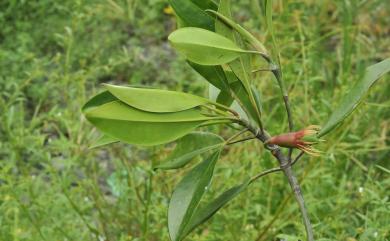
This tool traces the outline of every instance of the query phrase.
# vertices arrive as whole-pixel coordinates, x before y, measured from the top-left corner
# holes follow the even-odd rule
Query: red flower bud
[[[312,125],[297,132],[292,132],[279,135],[273,137],[264,143],[267,144],[272,144],[288,148],[296,148],[301,150],[311,155],[318,156],[321,152],[313,148],[312,145],[316,144],[322,141],[316,137],[317,134],[320,128],[319,126]]]

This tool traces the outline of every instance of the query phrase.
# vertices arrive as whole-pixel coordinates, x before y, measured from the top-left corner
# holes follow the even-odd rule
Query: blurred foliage
[[[153,172],[151,163],[163,160],[172,146],[149,149],[138,149],[121,143],[95,150],[88,149],[90,142],[97,134],[82,117],[80,109],[85,100],[101,89],[100,83],[147,85],[168,89],[181,90],[202,95],[207,93],[206,82],[186,65],[185,61],[172,50],[165,39],[176,26],[173,16],[163,13],[168,4],[162,0],[100,0],[40,1],[11,0],[0,2],[0,240],[120,240],[168,240],[166,212],[173,185],[179,181],[183,171]],[[297,128],[313,124],[320,124],[367,66],[390,55],[390,6],[386,0],[290,1],[274,0],[274,19],[277,43],[280,52],[284,76],[290,92]],[[319,148],[327,152],[320,158],[305,157],[295,167],[303,184],[304,194],[314,225],[317,240],[380,241],[390,240],[390,162],[390,110],[390,77],[386,76],[375,86],[358,111]],[[281,174],[274,174],[260,180],[223,210],[187,240],[277,240],[279,236],[291,241],[305,233],[297,206],[292,199],[291,192]],[[243,179],[277,164],[255,141],[243,145],[231,146],[217,165],[213,186],[207,195],[209,199]],[[274,135],[287,129],[286,121],[276,84],[269,74],[261,73],[257,84],[262,93],[266,125]],[[265,31],[259,2],[255,0],[244,0],[234,6],[236,20],[249,29],[270,48],[272,39]],[[215,130],[225,137],[231,134],[226,130]]]

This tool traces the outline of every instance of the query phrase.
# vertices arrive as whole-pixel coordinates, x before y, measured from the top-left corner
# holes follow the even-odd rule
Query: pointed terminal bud
[[[301,150],[308,154],[315,156],[319,156],[321,152],[313,148],[312,145],[318,144],[318,143],[324,141],[318,138],[317,139],[317,134],[320,129],[320,126],[311,125],[306,128],[296,132],[292,132],[283,134],[270,138],[265,144],[272,144],[288,148],[296,148]]]

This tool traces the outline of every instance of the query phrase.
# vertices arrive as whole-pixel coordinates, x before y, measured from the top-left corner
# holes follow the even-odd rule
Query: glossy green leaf
[[[256,109],[256,101],[257,100],[253,99],[255,101],[252,102],[249,95],[247,93],[241,81],[240,82],[233,72],[226,72],[226,75],[229,80],[231,90],[232,90],[240,103],[241,108],[239,109],[243,109],[247,118],[249,117],[257,122],[259,121],[259,118]]]
[[[215,199],[203,207],[198,208],[192,217],[190,223],[188,224],[184,233],[187,235],[196,228],[196,227],[205,222],[209,219],[217,212],[223,207],[247,188],[249,184],[249,181],[242,184],[229,189],[223,193]]]
[[[215,22],[215,29],[216,33],[220,34],[223,36],[232,40],[234,40],[234,31],[222,21],[219,20]],[[226,16],[230,18],[232,17],[231,10],[231,0],[220,0],[220,1],[217,12],[219,13]]]
[[[135,108],[146,111],[153,112],[175,112],[190,109],[202,105],[206,104],[210,101],[201,97],[181,92],[171,91],[156,89],[135,88],[131,87],[126,87],[111,85],[105,85],[109,92],[117,98],[123,102]]]
[[[99,106],[106,103],[118,100],[115,96],[113,96],[109,91],[105,91],[98,94],[93,97],[82,107],[82,111],[84,112],[88,110],[89,109]]]
[[[248,94],[250,90],[250,83],[251,79],[250,74],[251,74],[250,55],[243,55],[238,58],[234,61],[232,61],[229,65],[238,78],[241,80]],[[221,21],[216,21],[216,32],[227,38],[231,40],[236,44],[241,47],[245,47],[240,37],[235,34],[234,30]],[[221,0],[219,6],[218,13],[227,17],[231,19],[231,7],[230,0]]]
[[[226,78],[223,71],[221,66],[209,66],[201,65],[188,61],[189,65],[204,78],[210,83],[220,89],[226,89]],[[217,10],[218,6],[214,2],[210,0],[200,0],[202,1],[195,0],[191,1],[196,5],[202,10],[210,9]],[[178,15],[177,18],[179,23],[179,27],[200,27],[202,26],[197,26],[196,22],[186,22],[182,20]],[[191,5],[193,10],[194,6],[190,3],[184,2],[183,4],[177,5],[180,7],[179,11],[184,11],[187,5]],[[212,31],[214,30],[214,25],[210,28],[205,28]],[[199,9],[195,8],[193,11],[199,12]],[[207,20],[211,16],[207,15]],[[198,20],[200,19],[195,19]]]
[[[169,3],[174,10],[176,14],[181,20],[185,26],[196,27],[206,29],[213,31],[214,29],[214,19],[209,15],[201,7],[205,4],[203,3],[194,4],[195,1],[185,0],[186,1],[180,0],[169,0]]]
[[[218,6],[214,1],[210,0],[189,0],[191,1],[195,4],[200,8],[203,10],[210,9],[216,10],[218,7]]]
[[[199,164],[188,173],[185,176],[176,187],[173,193],[169,204],[168,215],[168,225],[170,237],[172,241],[179,241],[183,239],[185,230],[202,197],[211,181],[215,165],[219,157],[219,152],[215,152],[208,158]]]
[[[226,106],[231,106],[234,101],[234,99],[231,95],[230,92],[224,91],[220,91],[216,99],[216,102]]]
[[[249,94],[250,79],[250,75],[248,74],[251,70],[250,63],[250,55],[243,55],[238,58],[234,61],[229,64],[229,65],[232,70],[241,81],[245,88]],[[221,21],[215,21],[215,31],[225,37],[233,41],[237,46],[244,47],[244,45],[239,36],[235,36],[234,30]],[[226,16],[230,19],[232,16],[230,2],[230,0],[221,0],[219,5],[218,12],[220,14]]]
[[[318,137],[322,137],[328,133],[336,127],[344,120],[349,116],[358,105],[371,86],[383,75],[390,71],[390,58],[373,65],[367,68],[364,77],[359,81],[355,85],[343,98],[338,108],[335,109],[321,130],[318,134]]]
[[[258,53],[254,51],[243,50],[229,39],[223,36],[207,30],[199,28],[187,27],[185,28],[181,28],[171,33],[168,38],[172,45],[189,60],[195,63],[203,65],[221,65],[232,61],[244,53]]]
[[[107,135],[101,135],[90,147],[91,149],[94,148],[100,147],[105,145],[112,144],[120,141],[116,138],[111,137]]]
[[[208,93],[209,99],[213,101],[216,101],[218,96],[220,92],[220,90],[218,88],[211,84],[209,84]]]
[[[232,20],[231,6],[231,0],[221,0],[219,6],[218,12],[210,11],[218,17],[218,21],[216,21],[216,32],[230,39],[241,48],[245,48],[245,43],[241,37],[245,37],[250,42],[254,42],[253,46],[258,46],[258,41],[248,32]],[[260,122],[261,111],[257,105],[254,95],[253,95],[251,86],[252,78],[251,55],[241,55],[240,57],[229,63],[229,66],[236,76],[238,80],[240,80],[248,96],[248,98],[244,97],[244,93],[239,93],[246,100],[241,100],[241,102],[247,110],[257,123],[261,123]],[[264,51],[264,48],[260,48],[260,50]],[[245,101],[249,99],[249,102]],[[240,33],[241,35],[236,34]]]
[[[211,84],[209,84],[209,99],[213,101],[228,107],[232,104],[234,100],[230,93],[230,90],[227,91],[221,90]]]
[[[230,81],[233,81],[229,83],[229,88],[231,88],[231,91],[227,92],[226,91],[222,91],[210,84],[209,87],[209,99],[218,103],[228,106],[232,109],[237,113],[238,113],[240,117],[246,120],[249,120],[248,116],[247,111],[245,111],[237,101],[232,97],[231,92],[233,92],[238,98],[238,101],[243,102],[239,99],[244,97],[244,100],[246,104],[242,106],[246,106],[248,102],[248,98],[249,97],[245,96],[245,90],[243,89],[242,85],[239,81],[231,71],[227,71],[226,74],[228,76],[232,75],[234,79],[231,79],[231,77],[229,77]],[[250,110],[253,107],[249,106],[248,106]],[[237,93],[240,93],[239,97]],[[243,96],[242,96],[241,92],[242,93],[244,94]],[[236,82],[234,85],[234,80]]]
[[[254,85],[251,85],[251,89],[254,96],[255,102],[257,106],[257,107],[262,113],[263,109],[262,105],[260,92],[258,90]]]
[[[220,10],[217,12],[213,10],[208,10],[206,11],[213,14],[217,17],[219,21],[216,21],[216,30],[217,32],[222,30],[217,28],[217,24],[218,24],[222,25],[223,24],[230,28],[230,29],[234,30],[245,40],[252,45],[255,49],[264,54],[263,58],[267,55],[267,51],[263,44],[247,30],[240,25],[236,23],[232,20],[231,14],[229,11],[230,7],[226,7],[227,4],[230,4],[229,0],[223,0],[223,3],[221,0],[221,3],[219,7]],[[225,7],[221,5],[225,3]]]
[[[221,90],[228,90],[227,80],[223,70],[221,66],[213,66],[201,65],[188,61],[189,65],[203,77],[210,83],[214,86]]]
[[[174,150],[163,162],[163,163],[155,167],[157,169],[164,169],[164,170],[181,168],[187,164],[195,157],[209,151],[222,148],[224,143],[224,139],[216,134],[204,132],[193,132],[183,137],[177,141],[177,144]]]
[[[200,125],[216,118],[207,117],[201,114],[200,110],[196,109],[191,109],[173,113],[158,113],[146,112],[132,107],[120,101],[112,101],[97,107],[91,108],[85,111],[85,117],[103,133],[126,143],[148,146],[161,144],[173,141],[187,134]]]
[[[231,71],[226,71],[226,75],[229,76],[229,81],[234,81],[229,83],[229,92],[222,91],[210,84],[209,87],[209,96],[210,100],[211,100],[229,107],[239,114],[240,117],[244,119],[249,120],[248,116],[249,112],[245,111],[237,101],[232,96],[231,92],[233,92],[236,97],[238,97],[238,101],[241,103],[246,102],[242,106],[245,106],[246,109],[253,109],[250,104],[248,97],[240,82]],[[252,113],[256,113],[253,110]]]
[[[251,94],[251,90],[250,86],[252,81],[251,72],[251,63],[250,56],[243,56],[230,63],[229,62],[229,66],[234,73],[241,82],[245,90],[248,94],[249,95]]]

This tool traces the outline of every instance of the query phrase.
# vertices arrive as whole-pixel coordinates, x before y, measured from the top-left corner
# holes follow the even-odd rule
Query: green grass
[[[160,147],[145,149],[119,144],[93,150],[87,148],[97,134],[81,115],[80,107],[88,98],[102,89],[100,83],[147,85],[205,95],[207,86],[168,45],[166,38],[175,27],[174,17],[163,13],[167,2],[161,0],[93,1],[13,1],[0,2],[0,240],[8,241],[101,240],[168,240],[167,219],[168,201],[174,186],[188,169],[168,172],[152,172],[152,162],[160,162],[172,147]],[[292,101],[294,118],[299,128],[312,124],[321,124],[367,66],[390,55],[390,6],[386,0],[294,1],[275,1],[274,30],[281,55],[284,77]],[[304,195],[312,219],[317,240],[390,241],[390,138],[390,76],[386,75],[372,90],[356,113],[318,148],[325,152],[320,158],[304,157],[294,168],[302,183]],[[281,234],[302,237],[304,230],[298,209],[287,183],[282,174],[274,174],[262,178],[188,238],[195,241],[236,240],[277,240],[276,236]],[[207,194],[207,199],[259,172],[276,165],[272,157],[258,144],[253,141],[242,145],[231,146],[217,165],[212,187]],[[257,79],[264,106],[264,122],[273,135],[287,130],[286,120],[276,81],[263,72]],[[264,31],[265,27],[256,1],[245,0],[234,6],[236,19],[258,36],[268,48],[272,46],[270,36]],[[231,131],[215,129],[220,134],[227,137]]]

